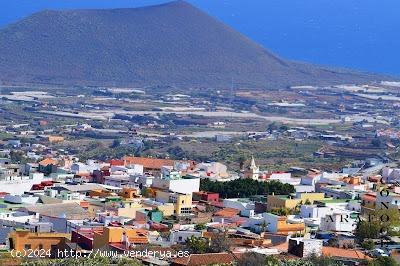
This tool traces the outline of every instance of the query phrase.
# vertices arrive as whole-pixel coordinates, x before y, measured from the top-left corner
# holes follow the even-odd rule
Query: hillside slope
[[[276,86],[362,82],[380,79],[380,76],[344,70],[336,70],[283,60],[241,34],[184,1],[177,1],[162,5],[131,9],[42,11],[0,30],[0,83],[40,83],[74,85],[125,86],[143,86],[166,85],[182,87],[219,87],[230,86],[233,77],[236,86],[266,88]]]

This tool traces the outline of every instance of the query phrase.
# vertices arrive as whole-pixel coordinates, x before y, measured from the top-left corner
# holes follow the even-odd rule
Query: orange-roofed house
[[[370,192],[368,192],[361,196],[361,211],[363,214],[367,214],[372,212],[375,211],[376,206],[376,202],[377,198],[376,193]]]
[[[65,241],[66,239],[70,237],[70,234],[49,232],[32,232],[25,230],[18,231],[10,232],[9,237],[10,249],[13,250],[20,251],[32,249],[33,250],[38,250],[42,249],[47,250],[51,250],[61,246]]]
[[[231,218],[238,215],[240,212],[240,210],[231,208],[225,208],[223,209],[218,211],[213,215],[218,216],[224,218]]]
[[[359,262],[365,260],[371,260],[371,258],[363,252],[359,250],[351,249],[346,249],[331,247],[326,246],[322,247],[322,255],[328,257],[330,257],[336,260],[341,260]]]
[[[132,199],[140,197],[140,190],[138,188],[134,188],[124,187],[120,193],[119,195],[125,199]]]
[[[259,231],[263,231],[265,230],[272,233],[283,235],[292,235],[298,233],[302,234],[305,233],[305,224],[301,220],[289,219],[285,216],[281,216],[270,213],[263,213],[261,218],[259,217],[250,217],[245,225],[247,227],[251,227]]]
[[[112,248],[120,249],[124,250],[129,249],[131,244],[149,244],[149,235],[147,230],[121,227],[108,226],[104,228],[103,232],[94,232],[93,239],[93,249]]]
[[[357,176],[353,176],[349,177],[345,177],[343,178],[343,182],[344,182],[350,185],[360,185],[361,183],[361,177]]]
[[[111,167],[112,166],[125,166],[125,162],[126,161],[122,160],[113,159],[109,161]]]
[[[41,161],[39,163],[40,166],[57,165],[58,162],[54,159],[50,158],[46,158]]]
[[[44,159],[38,163],[39,167],[38,168],[39,171],[45,174],[49,174],[56,171],[57,169],[58,161],[54,159],[50,158],[45,158],[47,159]]]
[[[123,161],[124,159],[125,166],[133,165],[134,164],[143,165],[144,171],[160,171],[163,166],[171,166],[173,167],[175,163],[175,160],[165,159],[152,158],[138,157],[127,156],[123,157]]]

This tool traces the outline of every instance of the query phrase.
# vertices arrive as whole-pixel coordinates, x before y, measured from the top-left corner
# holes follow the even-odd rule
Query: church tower
[[[260,172],[259,168],[255,163],[254,157],[252,156],[250,164],[247,168],[244,173],[244,177],[246,178],[250,178],[254,180],[258,180],[259,178]]]

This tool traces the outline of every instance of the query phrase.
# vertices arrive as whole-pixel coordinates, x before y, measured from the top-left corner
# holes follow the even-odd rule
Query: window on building
[[[25,244],[24,247],[25,250],[27,250],[31,249],[31,244]]]
[[[39,250],[43,249],[43,244],[39,244],[38,246]]]

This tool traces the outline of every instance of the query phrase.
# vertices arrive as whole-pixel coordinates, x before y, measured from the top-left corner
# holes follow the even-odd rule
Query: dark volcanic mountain
[[[133,86],[169,85],[181,87],[215,87],[230,86],[232,77],[238,86],[263,87],[358,82],[364,82],[381,78],[377,76],[344,70],[337,70],[283,60],[234,30],[187,3],[182,1],[155,6],[132,9],[46,11],[37,13],[18,22],[0,30],[0,80],[4,83],[32,83],[74,85]]]

